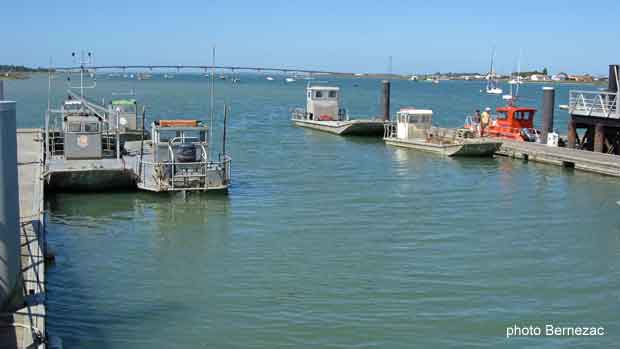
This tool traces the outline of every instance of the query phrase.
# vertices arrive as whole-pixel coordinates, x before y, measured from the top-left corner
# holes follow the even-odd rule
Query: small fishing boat
[[[292,117],[293,123],[297,126],[304,127],[340,135],[351,135],[382,136],[384,120],[380,119],[350,119],[345,109],[340,108],[340,88],[331,86],[309,86],[306,89],[307,102],[305,110],[300,108],[293,110]]]
[[[286,79],[285,77],[285,82],[287,83],[291,83],[296,82],[296,79],[295,79],[291,77],[287,77]]]
[[[425,109],[403,108],[396,115],[396,122],[388,123],[385,126],[384,141],[389,145],[408,148],[450,156],[483,157],[490,157],[499,149],[501,142],[483,139],[467,138],[461,137],[458,130],[442,128],[432,126],[432,110]]]
[[[268,77],[267,75],[266,80],[271,81],[275,80],[274,79],[273,77],[269,76]]]
[[[513,140],[517,141],[538,142],[540,137],[540,132],[534,128],[534,117],[536,112],[536,108],[526,107],[519,107],[514,104],[514,98],[506,95],[508,102],[506,106],[496,108],[496,114],[491,116],[490,123],[484,130],[482,134],[479,120],[471,116],[466,117],[464,128],[471,130],[477,137]]]
[[[198,120],[158,120],[153,122],[151,128],[151,140],[129,142],[126,147],[128,152],[123,158],[128,167],[132,168],[136,176],[136,182],[139,189],[155,192],[227,190],[230,184],[230,158],[225,152],[225,147],[216,159],[211,159],[209,153],[208,125]]]

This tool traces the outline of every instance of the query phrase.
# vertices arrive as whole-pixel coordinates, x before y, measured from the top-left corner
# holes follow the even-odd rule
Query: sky
[[[72,65],[71,52],[84,50],[94,53],[96,65],[130,64],[210,64],[212,46],[217,48],[217,64],[315,69],[348,72],[388,72],[390,55],[394,73],[485,72],[489,69],[491,50],[496,47],[496,69],[502,74],[516,70],[521,52],[521,71],[546,68],[552,73],[561,72],[606,74],[609,64],[620,62],[620,1],[605,0],[589,1],[522,0],[518,1],[468,1],[322,0],[290,1],[188,0],[163,1],[125,0],[89,1],[2,0],[0,22],[0,64],[15,64],[31,66],[48,66],[51,57],[54,66]]]

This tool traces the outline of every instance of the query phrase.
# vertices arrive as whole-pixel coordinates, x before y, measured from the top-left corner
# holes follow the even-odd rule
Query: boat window
[[[337,95],[336,91],[329,91],[329,97],[332,98],[336,98],[337,96]]]
[[[84,131],[87,132],[98,132],[99,130],[98,123],[86,123],[85,126]]]
[[[69,123],[68,127],[68,131],[71,132],[80,132],[81,130],[81,124],[78,122],[71,122],[73,123]]]
[[[311,92],[309,91],[308,90],[307,98],[311,98],[312,96]]]
[[[496,120],[506,120],[507,118],[507,113],[503,112],[500,112],[497,116]]]
[[[323,97],[322,92],[323,91],[316,91],[315,94],[315,98],[321,98]]]

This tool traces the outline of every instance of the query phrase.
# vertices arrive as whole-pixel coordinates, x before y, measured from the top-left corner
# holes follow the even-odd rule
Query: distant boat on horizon
[[[269,76],[268,77],[267,75],[266,80],[271,81],[275,80],[274,79],[273,77]]]
[[[287,77],[286,79],[285,77],[285,82],[288,83],[292,83],[297,81],[295,79],[291,77]]]

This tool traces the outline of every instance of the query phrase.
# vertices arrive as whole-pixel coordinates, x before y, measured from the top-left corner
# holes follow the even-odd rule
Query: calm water
[[[304,104],[304,83],[288,84],[245,76],[239,86],[217,81],[218,111],[225,99],[233,105],[229,148],[233,158],[233,185],[228,195],[194,195],[185,200],[178,196],[137,193],[65,194],[49,197],[49,242],[57,254],[57,263],[48,269],[49,332],[62,338],[65,348],[380,348],[527,347],[550,348],[616,347],[620,336],[620,206],[620,187],[617,179],[506,159],[450,159],[385,146],[381,141],[338,137],[290,126],[289,109]],[[149,105],[149,117],[208,115],[208,86],[204,78],[186,77],[168,81],[98,81],[97,97],[109,99],[112,93],[135,88],[139,99]],[[498,102],[497,98],[480,95],[481,82],[446,82],[438,85],[397,81],[392,84],[393,110],[405,104],[434,109],[436,123],[445,126],[460,126],[466,112]],[[17,99],[19,126],[39,126],[47,101],[47,78],[8,83],[7,94]],[[506,326],[519,325],[605,326],[607,336],[594,338],[505,338]],[[328,80],[343,87],[344,104],[355,116],[376,114],[380,82],[372,80]],[[522,104],[539,105],[541,85],[524,85]],[[566,114],[557,110],[555,125],[565,133]],[[560,86],[557,102],[566,104],[568,86]],[[57,103],[63,95],[60,88],[52,98]]]

